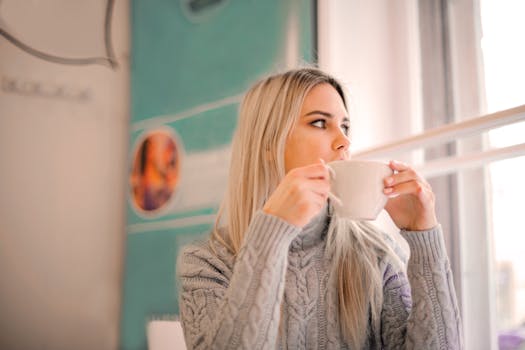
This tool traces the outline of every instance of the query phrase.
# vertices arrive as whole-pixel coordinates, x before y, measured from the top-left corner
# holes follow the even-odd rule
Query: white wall
[[[127,1],[116,1],[112,17],[111,38],[118,67],[114,70],[105,64],[71,65],[50,62],[25,52],[0,35],[0,309],[0,349],[114,349],[118,348],[122,264],[124,235],[124,199],[128,129],[128,74],[129,30]],[[107,1],[79,1],[58,0],[42,2],[24,2],[4,0],[0,7],[0,27],[30,46],[48,55],[73,58],[107,55],[104,43],[104,18]]]
[[[420,73],[417,4],[416,0],[402,1],[364,0],[319,1],[319,61],[320,67],[332,73],[346,84],[350,98],[353,139],[352,148],[354,152],[415,133],[421,130],[420,116],[421,112],[420,101]]]
[[[350,116],[352,124],[352,139],[351,152],[356,152],[417,133],[422,130],[418,8],[416,0],[398,1],[372,0],[335,0],[319,2],[319,64],[321,68],[333,74],[345,84],[350,102]],[[383,211],[375,223],[399,240],[404,247],[408,249],[388,215]],[[406,155],[397,159],[412,163],[416,158]]]

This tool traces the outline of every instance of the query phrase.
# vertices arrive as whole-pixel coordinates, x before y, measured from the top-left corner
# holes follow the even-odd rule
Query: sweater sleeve
[[[227,271],[224,264],[209,250],[202,247],[187,247],[179,257],[178,272],[181,284],[180,306],[181,320],[188,349],[224,349],[243,348],[247,349],[274,348],[275,344],[264,343],[276,339],[279,325],[280,306],[282,302],[288,250],[291,242],[301,230],[278,218],[259,211],[253,218],[245,235],[244,241],[231,271]]]
[[[384,295],[381,325],[381,331],[382,343],[385,349],[462,349],[462,341],[461,324],[452,275],[446,251],[440,225],[432,230],[415,232],[401,231],[401,234],[409,244],[411,253],[406,273],[400,269],[395,269],[390,263],[386,268],[384,275]]]

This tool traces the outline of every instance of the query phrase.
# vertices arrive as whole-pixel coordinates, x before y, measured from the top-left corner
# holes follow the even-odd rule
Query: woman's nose
[[[348,150],[350,145],[350,141],[349,139],[343,131],[340,131],[337,135],[337,136],[334,140],[333,145],[333,149],[336,150],[342,150],[346,151]]]

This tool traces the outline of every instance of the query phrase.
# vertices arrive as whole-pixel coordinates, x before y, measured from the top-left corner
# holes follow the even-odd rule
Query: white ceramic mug
[[[339,216],[357,220],[375,220],[387,202],[388,198],[383,192],[384,186],[384,179],[393,174],[393,170],[386,163],[374,161],[360,160],[342,160],[327,163],[331,174],[331,196],[335,212]]]

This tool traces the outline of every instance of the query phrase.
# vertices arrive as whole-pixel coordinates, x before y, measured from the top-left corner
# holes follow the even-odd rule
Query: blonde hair
[[[240,105],[238,125],[233,139],[229,181],[225,198],[220,208],[212,235],[212,242],[218,242],[235,255],[239,252],[245,233],[254,214],[262,208],[285,174],[284,151],[286,140],[298,117],[304,100],[309,91],[317,85],[326,83],[332,85],[340,95],[346,108],[346,101],[342,87],[335,79],[319,70],[311,68],[303,68],[271,76],[258,82],[248,90]],[[378,232],[368,224],[346,220],[333,216],[329,224],[326,248],[328,256],[332,256],[332,276],[336,277],[338,294],[341,329],[345,340],[355,349],[362,348],[368,337],[368,321],[378,327],[382,300],[382,278],[378,262],[380,254],[385,253],[394,254]],[[223,225],[226,229],[220,230]]]

